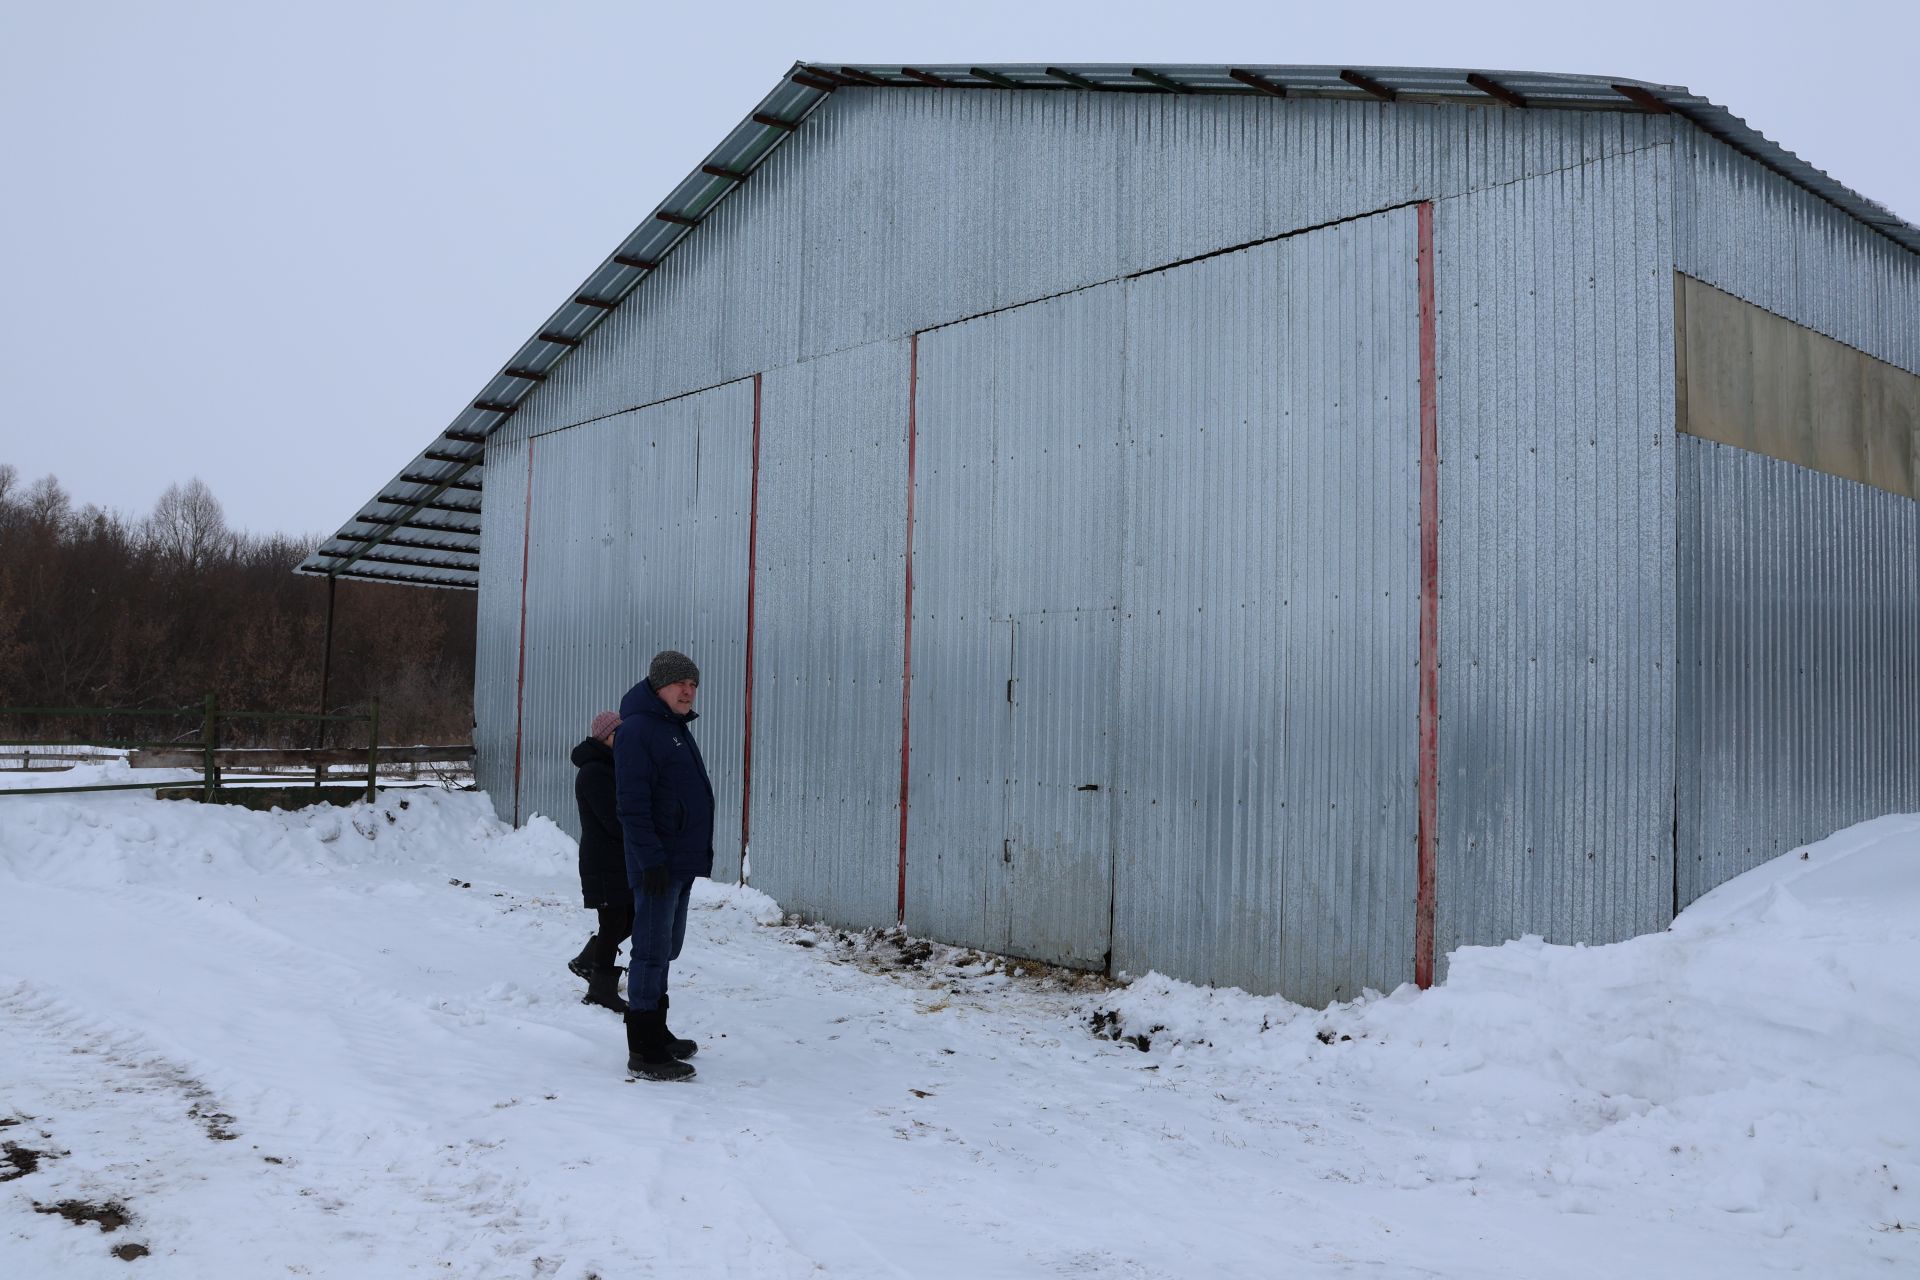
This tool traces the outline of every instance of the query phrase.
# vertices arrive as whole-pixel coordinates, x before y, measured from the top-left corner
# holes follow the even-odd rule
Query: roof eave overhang
[[[953,90],[1257,96],[1530,110],[1583,110],[1674,114],[1912,252],[1920,253],[1920,230],[1769,140],[1725,109],[1681,87],[1608,77],[1472,69],[1253,65],[1117,64],[880,65],[801,61],[578,287],[435,439],[296,570],[307,575],[469,589],[477,585],[482,485],[487,441],[658,268],[662,262],[834,92],[851,89]]]

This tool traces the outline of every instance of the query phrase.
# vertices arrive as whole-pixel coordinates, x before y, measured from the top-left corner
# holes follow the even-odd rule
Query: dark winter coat
[[[713,790],[700,752],[688,727],[698,714],[676,715],[656,695],[649,681],[643,680],[626,694],[620,705],[621,722],[615,741],[616,806],[623,833],[629,882],[638,884],[645,869],[667,865],[677,877],[708,876],[712,870],[715,809]]]
[[[613,749],[597,739],[588,736],[572,750],[571,761],[576,768],[575,791],[580,820],[579,869],[584,905],[590,909],[630,901],[632,892],[627,878],[621,826],[617,813]]]

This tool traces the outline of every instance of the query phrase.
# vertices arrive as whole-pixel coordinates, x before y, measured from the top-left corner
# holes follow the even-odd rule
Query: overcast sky
[[[1920,34],[1913,3],[1557,4],[1115,2],[617,4],[587,0],[117,2],[0,0],[0,105],[7,143],[0,215],[0,456],[30,477],[55,472],[79,500],[144,513],[168,482],[198,475],[210,483],[235,523],[259,531],[330,532],[440,430],[587,273],[798,59],[849,62],[1208,62],[1447,66],[1595,73],[1688,86],[1907,220],[1920,221],[1913,56]]]

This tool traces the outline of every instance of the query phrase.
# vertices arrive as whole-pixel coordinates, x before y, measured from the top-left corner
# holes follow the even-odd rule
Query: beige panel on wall
[[[1872,366],[1888,367],[1863,354],[1860,359],[1863,369],[1869,369],[1863,401],[1867,421],[1865,433],[1869,485],[1920,498],[1920,396],[1914,395],[1912,378],[1904,389],[1895,379],[1870,376]]]
[[[1907,496],[1920,498],[1920,377],[1682,274],[1676,274],[1676,357],[1678,430]]]
[[[1718,299],[1734,300],[1681,275],[1676,278],[1683,306],[1684,326],[1679,346],[1684,355],[1679,365],[1686,387],[1681,430],[1713,441],[1757,451],[1754,408],[1755,374],[1747,311],[1752,308],[1718,305]],[[1717,296],[1701,298],[1702,292]]]

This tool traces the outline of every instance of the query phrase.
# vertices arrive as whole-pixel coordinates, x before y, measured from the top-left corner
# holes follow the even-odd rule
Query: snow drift
[[[799,926],[754,890],[702,885],[676,985],[676,1029],[704,1041],[696,1086],[627,1085],[617,1018],[584,1006],[564,964],[590,927],[574,891],[572,843],[547,821],[505,828],[481,795],[389,793],[376,804],[271,814],[114,794],[0,799],[0,1271],[20,1276],[124,1275],[115,1247],[147,1250],[133,1265],[152,1275],[787,1276],[1434,1274],[1447,1276],[1882,1275],[1915,1268],[1920,1170],[1920,817],[1883,817],[1786,856],[1702,898],[1666,933],[1605,947],[1559,947],[1534,939],[1455,953],[1444,987],[1379,994],[1324,1010],[1146,976],[1119,990],[898,936]]]

